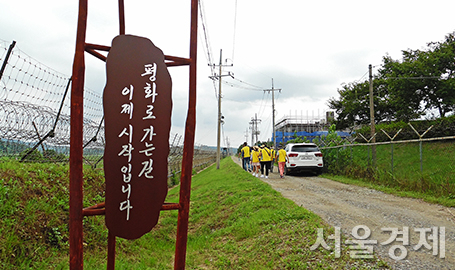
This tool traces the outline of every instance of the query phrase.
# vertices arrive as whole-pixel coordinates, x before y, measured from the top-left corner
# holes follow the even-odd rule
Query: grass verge
[[[326,152],[328,157],[335,157],[330,165],[337,169],[328,171],[333,175],[325,174],[324,177],[346,183],[366,186],[396,195],[423,199],[428,202],[440,204],[451,207],[455,207],[455,160],[453,156],[455,152],[455,144],[451,140],[441,142],[426,142],[420,147],[419,143],[411,143],[392,145],[379,145],[376,148],[377,157],[375,169],[371,165],[371,149],[367,146],[358,146],[342,149],[332,149]],[[422,160],[419,159],[422,152]]]
[[[344,249],[340,258],[335,258],[334,252],[320,247],[313,251],[309,248],[316,242],[318,228],[324,228],[324,238],[332,248],[334,242],[327,237],[335,232],[316,215],[298,206],[275,191],[271,187],[245,172],[229,158],[222,160],[220,171],[212,166],[193,177],[187,255],[187,269],[385,269],[388,265],[376,259],[352,259]],[[68,209],[67,166],[38,164],[5,163],[0,167],[1,177],[0,194],[1,208],[0,269],[68,269]],[[116,269],[173,269],[177,217],[178,211],[162,211],[159,223],[151,232],[136,240],[117,239]],[[106,269],[107,232],[104,223],[104,217],[84,217],[84,269]],[[85,171],[84,207],[98,203],[104,194],[102,175],[99,171]],[[167,202],[178,202],[178,187],[169,191]]]
[[[390,194],[396,195],[396,196],[420,199],[429,203],[438,204],[449,207],[455,207],[455,201],[453,196],[436,196],[431,193],[423,193],[418,191],[404,190],[399,186],[386,186],[380,183],[375,183],[371,182],[366,179],[353,179],[353,178],[341,175],[325,174],[322,177],[335,181],[351,185],[361,186],[381,191]]]
[[[351,259],[347,253],[342,253],[341,258],[335,258],[334,253],[321,248],[313,251],[309,250],[316,240],[316,228],[323,228],[326,235],[333,234],[333,230],[316,215],[298,206],[275,191],[271,187],[245,172],[229,158],[222,161],[220,171],[212,166],[193,177],[192,187],[187,258],[187,269],[350,269],[378,269],[387,268],[385,263],[376,259],[366,260]],[[175,210],[161,213],[159,225],[150,233],[135,241],[119,241],[120,246],[117,261],[118,269],[172,269],[174,251],[177,213]],[[170,190],[167,201],[178,202],[178,188]],[[94,262],[94,267],[99,263]]]

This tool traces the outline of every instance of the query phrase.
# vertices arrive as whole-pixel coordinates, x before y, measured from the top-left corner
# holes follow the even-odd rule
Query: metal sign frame
[[[109,51],[110,47],[101,45],[86,43],[88,0],[79,0],[79,8],[76,43],[76,47],[73,65],[71,96],[70,182],[70,221],[69,225],[70,237],[70,269],[75,270],[83,269],[83,220],[84,216],[105,215],[104,203],[99,204],[83,209],[83,101],[85,74],[85,52],[86,52],[105,62],[107,57],[97,51]],[[161,210],[178,210],[178,215],[174,269],[185,269],[187,242],[191,181],[194,146],[196,114],[196,70],[197,48],[198,6],[198,0],[191,0],[190,47],[189,58],[185,58],[165,55],[165,59],[167,67],[189,65],[189,93],[187,117],[185,127],[182,169],[180,183],[179,203],[164,203]],[[116,237],[108,233],[108,256],[107,269],[115,269],[115,255]],[[125,32],[124,0],[119,0],[119,34],[124,36]]]

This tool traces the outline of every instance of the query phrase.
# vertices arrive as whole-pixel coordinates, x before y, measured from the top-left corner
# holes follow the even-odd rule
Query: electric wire
[[[211,75],[213,76],[215,73],[215,69],[214,65],[212,65],[213,62],[209,36],[208,35],[208,30],[207,23],[205,20],[205,11],[202,2],[202,0],[198,0],[199,6],[200,12],[199,12],[204,36],[205,46],[207,56],[207,60],[209,65],[211,69]]]
[[[234,23],[233,40],[232,57],[232,61],[234,61],[235,49],[236,33],[237,16],[237,0],[235,0],[235,4],[234,17]]]

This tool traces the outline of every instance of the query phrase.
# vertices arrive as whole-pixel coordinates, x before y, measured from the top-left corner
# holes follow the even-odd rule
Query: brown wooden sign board
[[[164,53],[148,39],[130,35],[120,35],[114,38],[106,62],[107,80],[103,96],[103,103],[105,119],[105,132],[106,144],[104,156],[104,167],[106,182],[106,196],[105,215],[106,225],[113,235],[127,239],[135,239],[150,231],[158,221],[160,210],[167,194],[167,186],[169,143],[169,135],[171,124],[172,96],[172,82],[164,60]]]

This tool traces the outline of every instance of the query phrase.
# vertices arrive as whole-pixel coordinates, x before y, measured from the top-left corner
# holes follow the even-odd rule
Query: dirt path
[[[317,214],[329,224],[335,227],[340,227],[342,232],[348,236],[356,225],[364,225],[371,230],[371,235],[367,240],[377,240],[377,244],[373,244],[373,248],[376,255],[386,262],[394,269],[455,269],[455,209],[427,203],[417,199],[403,198],[366,188],[344,184],[319,177],[303,176],[287,176],[283,179],[280,178],[276,168],[274,168],[275,173],[270,174],[268,179],[260,178],[278,191],[285,197],[292,200],[297,204]],[[398,241],[387,244],[380,244],[387,241],[391,235],[391,231],[383,231],[382,228],[395,228],[402,232],[404,227],[409,227],[409,244],[405,245]],[[407,251],[407,256],[400,260],[393,260],[389,254],[389,250],[393,245],[398,245]],[[424,228],[430,228],[432,232],[427,232],[425,238],[430,250],[423,246],[417,250],[413,248],[422,240],[420,236]],[[431,238],[434,226],[439,231],[434,234],[440,236],[435,249]],[[350,246],[341,242],[341,252],[348,252]],[[329,245],[334,242],[325,235],[324,238]],[[445,230],[445,236],[440,235],[441,229]],[[398,258],[401,253],[398,249],[395,254]],[[232,158],[236,163],[240,164],[238,158]],[[397,239],[403,238],[403,234],[399,233]],[[358,235],[362,236],[364,231],[360,230]]]

